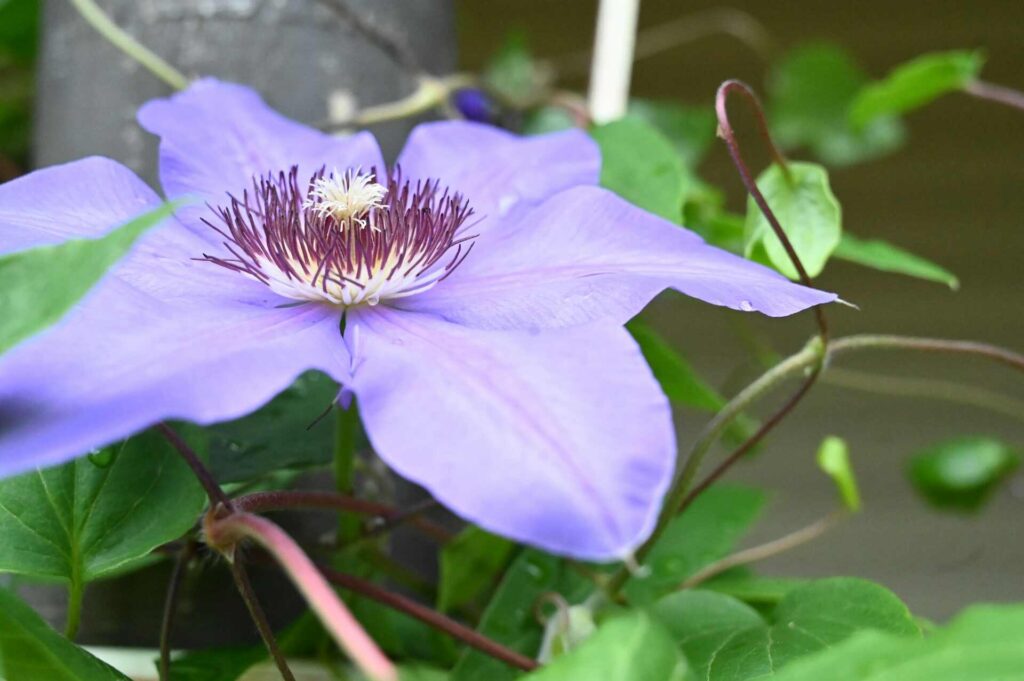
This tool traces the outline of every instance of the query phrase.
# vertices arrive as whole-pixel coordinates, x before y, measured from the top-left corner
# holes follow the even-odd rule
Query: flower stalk
[[[354,618],[313,563],[293,539],[278,526],[265,518],[244,512],[234,512],[220,519],[209,513],[204,520],[204,531],[208,543],[232,560],[238,543],[245,538],[253,539],[274,556],[292,580],[333,638],[367,676],[374,681],[397,681],[396,669]]]
[[[176,90],[184,90],[188,85],[189,79],[174,67],[143,45],[112,21],[108,15],[92,0],[69,0],[81,16],[103,37],[158,78]]]

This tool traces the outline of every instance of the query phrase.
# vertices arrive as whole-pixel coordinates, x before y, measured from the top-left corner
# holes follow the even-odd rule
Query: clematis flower
[[[772,271],[707,245],[698,236],[634,207],[597,185],[601,158],[595,144],[579,130],[525,139],[471,122],[439,122],[416,127],[393,169],[386,166],[371,134],[334,138],[281,117],[248,88],[207,79],[170,98],[150,102],[138,113],[142,126],[160,137],[160,173],[166,197],[199,197],[165,224],[151,231],[61,323],[0,357],[0,475],[61,462],[168,418],[207,424],[239,417],[258,408],[309,368],[325,371],[356,396],[373,448],[400,474],[424,486],[454,511],[492,531],[559,553],[587,559],[623,557],[649,534],[674,468],[676,449],[669,405],[623,324],[667,287],[717,305],[781,317],[834,299],[834,295],[795,285]],[[90,158],[38,171],[0,187],[0,252],[103,234],[162,201],[130,171],[109,159]]]

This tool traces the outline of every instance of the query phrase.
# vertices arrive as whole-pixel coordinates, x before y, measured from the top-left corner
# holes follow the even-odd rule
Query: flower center
[[[241,199],[231,196],[230,204],[214,209],[220,224],[203,221],[223,236],[231,258],[204,254],[204,260],[255,278],[280,295],[297,300],[324,302],[338,306],[375,305],[384,300],[401,298],[426,291],[447,277],[469,255],[475,235],[465,234],[472,211],[463,196],[441,188],[437,181],[403,182],[399,170],[390,174],[385,185],[378,183],[376,173],[317,171],[303,189],[300,185],[296,166],[290,172],[254,178],[252,190],[243,192]]]

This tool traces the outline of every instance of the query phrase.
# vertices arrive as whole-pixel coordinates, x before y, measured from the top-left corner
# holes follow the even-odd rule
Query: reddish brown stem
[[[195,553],[197,546],[193,539],[188,539],[178,553],[169,581],[162,618],[160,634],[160,646],[159,673],[161,681],[168,681],[170,677],[170,638],[173,627],[182,580]]]
[[[156,428],[178,452],[193,472],[206,492],[212,508],[220,504],[230,511],[232,507],[232,502],[221,488],[210,471],[206,467],[196,453],[175,430],[165,423],[158,423]]]
[[[821,370],[820,366],[810,373],[795,393],[788,399],[786,403],[769,418],[761,426],[754,434],[740,445],[713,470],[705,479],[696,485],[687,495],[678,508],[678,512],[682,512],[692,504],[694,500],[712,484],[722,477],[727,471],[754,447],[792,411],[809,391],[820,374]]]
[[[286,681],[295,681],[295,677],[288,665],[285,657],[278,645],[268,620],[253,589],[247,573],[238,555],[230,563],[231,569],[236,585],[263,640],[282,677]]]
[[[511,666],[527,671],[534,669],[539,665],[535,660],[508,648],[470,628],[432,609],[403,596],[386,590],[371,582],[338,571],[322,565],[317,566],[329,581],[336,585],[364,596],[394,609],[405,613],[438,630],[442,631],[474,648]]]
[[[774,233],[781,243],[798,274],[802,285],[813,287],[813,280],[808,274],[798,254],[756,183],[755,179],[744,161],[733,129],[729,121],[727,111],[727,101],[729,94],[735,92],[743,95],[751,105],[755,113],[760,133],[769,149],[773,159],[779,165],[788,182],[793,182],[785,157],[772,139],[760,101],[750,87],[738,80],[728,80],[719,87],[716,97],[716,110],[718,121],[718,134],[726,144],[731,157],[746,188],[771,226]],[[828,326],[823,307],[819,305],[814,308],[820,336],[823,342],[827,342],[828,334]]]
[[[290,510],[307,508],[336,510],[365,515],[382,517],[391,522],[390,528],[407,521],[427,535],[441,543],[449,541],[453,536],[444,527],[423,518],[377,502],[357,498],[333,492],[321,491],[270,491],[250,494],[234,499],[235,509],[257,513],[279,510]]]

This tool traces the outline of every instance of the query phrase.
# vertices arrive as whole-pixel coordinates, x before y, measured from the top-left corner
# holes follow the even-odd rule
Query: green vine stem
[[[105,12],[92,0],[69,0],[83,18],[104,38],[168,85],[178,90],[184,90],[190,81],[187,77],[156,54],[147,48],[113,22]]]
[[[651,536],[635,553],[640,561],[655,543],[679,509],[684,508],[704,489],[727,470],[772,426],[788,413],[810,387],[818,373],[826,373],[832,359],[843,354],[868,350],[910,350],[922,352],[976,356],[994,361],[1024,372],[1024,354],[982,342],[889,335],[862,334],[835,339],[825,346],[819,337],[815,337],[798,352],[775,365],[729,401],[704,429],[691,449],[684,466],[665,498],[661,516]],[[695,487],[691,487],[698,472],[711,447],[732,421],[762,397],[787,381],[800,374],[808,374],[799,391],[750,439],[734,452],[704,481]],[[631,576],[630,569],[623,567],[609,578],[604,587],[606,594],[613,599]]]

